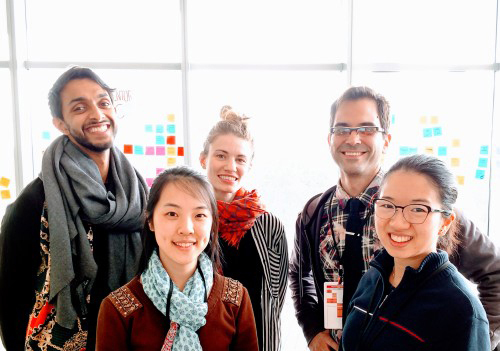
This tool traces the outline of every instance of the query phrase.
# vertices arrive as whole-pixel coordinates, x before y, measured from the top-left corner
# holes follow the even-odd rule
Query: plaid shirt
[[[365,206],[364,213],[360,215],[363,218],[369,217],[363,229],[362,246],[362,250],[364,261],[364,265],[363,274],[369,269],[369,263],[373,257],[373,253],[381,247],[375,232],[373,213],[370,214],[371,201],[373,197],[378,191],[384,173],[381,169],[365,190],[357,197]],[[346,226],[349,210],[346,206],[350,197],[342,187],[339,180],[335,193],[332,193],[332,197],[326,202],[323,213],[331,213],[332,225],[340,258],[344,252],[345,244]],[[326,281],[338,281],[339,277],[340,262],[336,253],[335,245],[331,231],[328,216],[324,215],[322,219],[323,222],[320,231],[320,240],[319,251],[323,267],[324,276]]]

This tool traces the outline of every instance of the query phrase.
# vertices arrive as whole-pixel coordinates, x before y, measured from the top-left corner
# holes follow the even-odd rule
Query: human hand
[[[319,333],[312,339],[308,346],[310,350],[311,351],[330,351],[331,349],[336,350],[339,348],[338,344],[334,341],[330,335],[329,329]]]

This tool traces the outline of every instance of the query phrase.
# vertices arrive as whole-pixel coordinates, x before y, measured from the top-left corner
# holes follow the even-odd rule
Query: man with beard
[[[389,132],[389,105],[386,99],[367,87],[351,87],[332,105],[328,138],[331,154],[340,171],[340,178],[337,185],[310,199],[297,219],[294,249],[290,261],[289,275],[296,316],[306,338],[310,350],[315,351],[336,349],[350,299],[354,293],[361,277],[369,269],[369,263],[380,246],[375,234],[373,213],[370,202],[376,198],[383,174],[381,168],[383,157],[391,139]],[[492,349],[500,342],[500,251],[474,224],[455,209],[459,226],[458,237],[460,241],[457,252],[449,258],[466,278],[478,284],[479,296],[488,316]],[[339,327],[325,327],[324,295],[325,283],[341,283],[343,294],[341,318],[327,310],[327,318]],[[395,234],[393,239],[402,245],[402,240],[412,240]],[[330,295],[333,291],[328,287],[325,292]]]
[[[38,178],[31,182],[7,210],[2,222],[0,237],[0,332],[6,349],[10,351],[25,350],[93,350],[95,346],[95,332],[99,306],[104,297],[130,280],[135,274],[142,247],[140,236],[142,214],[147,194],[147,186],[142,178],[113,143],[117,129],[112,95],[113,91],[89,68],[73,67],[59,77],[49,92],[49,104],[55,126],[64,134],[53,141],[43,155],[42,170]]]

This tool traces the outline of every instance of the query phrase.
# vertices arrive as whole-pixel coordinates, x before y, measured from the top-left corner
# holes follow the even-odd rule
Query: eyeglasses
[[[396,213],[398,208],[402,209],[402,214],[406,221],[412,224],[419,224],[424,223],[429,213],[437,212],[442,213],[446,216],[450,216],[451,211],[444,210],[438,209],[433,209],[429,206],[421,204],[412,204],[405,206],[398,206],[390,201],[383,199],[375,199],[374,202],[374,208],[376,216],[382,219],[389,219],[393,217]]]
[[[386,132],[383,128],[375,126],[363,126],[359,127],[331,127],[330,132],[336,136],[350,136],[351,132],[355,131],[358,135],[365,136],[373,136],[375,133],[380,132]]]

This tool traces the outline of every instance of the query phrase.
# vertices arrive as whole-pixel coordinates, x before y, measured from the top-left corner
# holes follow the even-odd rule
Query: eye
[[[104,107],[111,107],[112,105],[110,101],[109,100],[105,100],[101,102],[101,106]]]
[[[173,211],[168,211],[170,212],[166,212],[165,215],[165,216],[170,217],[177,217],[177,213],[176,213]]]
[[[225,155],[223,154],[215,154],[215,157],[219,159],[224,159],[225,157]]]
[[[411,207],[411,212],[416,213],[426,213],[427,211],[427,209],[423,207],[419,206],[414,206],[416,207]]]
[[[237,161],[237,162],[242,164],[246,164],[247,160],[246,162],[246,159],[242,158],[238,158]]]
[[[208,218],[208,215],[204,213],[200,213],[196,215],[196,218]]]
[[[75,105],[75,108],[74,106],[73,111],[78,112],[84,111],[85,110],[85,106],[81,104],[77,104],[79,105]]]

